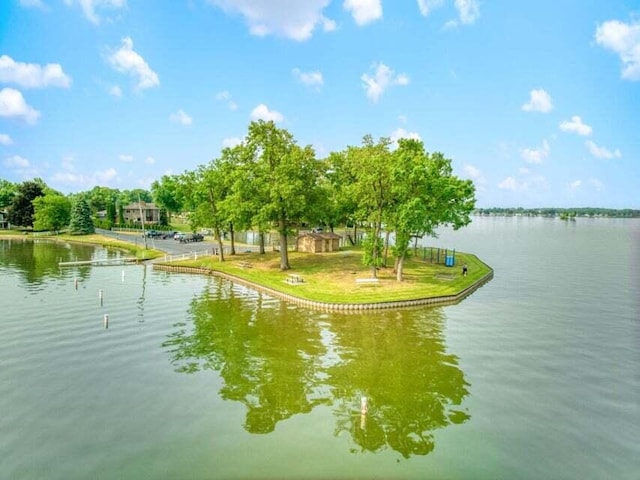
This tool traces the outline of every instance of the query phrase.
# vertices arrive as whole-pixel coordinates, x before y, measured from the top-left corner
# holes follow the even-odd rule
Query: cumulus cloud
[[[121,87],[117,85],[113,86],[109,89],[109,94],[115,97],[122,97],[123,93]]]
[[[614,52],[619,56],[622,63],[622,78],[629,80],[636,81],[640,81],[640,21],[636,21],[627,23],[616,20],[610,20],[598,26],[596,30],[595,37],[597,44]]]
[[[132,155],[125,154],[122,154],[120,155],[119,156],[119,160],[125,163],[131,163],[135,160],[134,159]]]
[[[345,0],[343,4],[343,8],[351,13],[356,23],[361,26],[365,25],[381,18],[383,14],[381,2],[380,0]]]
[[[153,165],[157,162],[156,161],[153,157],[149,156],[144,160],[145,164],[149,165]]]
[[[520,153],[522,158],[527,162],[533,164],[541,164],[548,156],[550,152],[550,147],[547,140],[543,140],[542,144],[540,147],[532,149],[526,148],[522,149]]]
[[[502,181],[498,184],[498,188],[503,189],[501,190],[520,191],[525,190],[527,187],[526,183],[520,182],[513,177],[509,176]]]
[[[417,0],[418,5],[421,15],[425,16],[425,17],[429,15],[433,10],[442,6],[445,0]]]
[[[235,111],[238,109],[238,106],[232,98],[232,96],[229,92],[225,90],[225,91],[218,92],[215,97],[217,101],[226,102],[227,105],[230,111]]]
[[[7,83],[13,83],[25,88],[42,88],[50,86],[68,88],[71,84],[71,79],[63,70],[60,64],[53,63],[42,66],[38,64],[31,63],[17,62],[6,54],[0,57],[0,82]]]
[[[30,163],[28,159],[25,158],[18,155],[14,155],[5,159],[4,165],[8,168],[15,169],[25,169],[30,167]]]
[[[21,92],[12,88],[5,88],[0,91],[0,117],[12,117],[21,118],[29,124],[35,124],[40,116],[40,112],[27,104]]]
[[[473,181],[478,191],[485,191],[487,182],[485,177],[481,170],[473,165],[469,164],[465,164],[463,167],[463,171],[466,177]]]
[[[223,139],[223,140],[222,144],[223,148],[232,148],[236,146],[241,144],[243,140],[241,138],[237,137],[230,137]]]
[[[580,188],[583,182],[579,179],[578,179],[569,183],[569,189],[572,191],[574,191]]]
[[[133,40],[129,37],[124,37],[122,41],[121,47],[108,57],[108,61],[117,71],[127,74],[135,78],[137,82],[136,89],[140,90],[157,86],[159,85],[159,76],[150,67],[146,61],[137,52],[133,50]]]
[[[546,113],[552,110],[553,108],[552,100],[549,94],[545,90],[541,89],[535,89],[530,91],[530,98],[528,102],[522,105],[522,110],[527,111],[534,111],[539,112]]]
[[[117,179],[117,172],[115,168],[109,168],[105,170],[95,172],[90,175],[85,175],[71,171],[57,172],[51,178],[51,184],[58,186],[78,187],[84,189],[88,189],[98,185],[106,186],[111,185],[113,181]]]
[[[7,146],[13,144],[13,141],[11,137],[7,134],[0,134],[0,144],[3,145]]]
[[[191,125],[193,120],[191,116],[190,116],[181,109],[178,110],[178,111],[170,115],[170,120],[175,123],[178,123],[185,126]]]
[[[474,23],[480,15],[480,8],[478,0],[455,0],[454,5],[458,13],[458,19],[448,21],[445,25],[445,29],[458,27],[460,24],[469,25]]]
[[[97,25],[101,22],[101,18],[97,12],[98,10],[103,11],[107,10],[116,11],[126,7],[126,0],[64,0],[67,5],[71,6],[75,4],[79,4],[86,18],[91,22]]]
[[[250,117],[251,120],[257,120],[272,121],[276,123],[282,122],[284,119],[283,115],[279,112],[275,110],[271,110],[264,104],[260,104],[252,110]]]
[[[391,133],[390,138],[393,144],[397,144],[398,141],[402,138],[418,140],[422,140],[420,136],[417,132],[410,132],[401,127],[399,127]]]
[[[588,149],[593,156],[602,159],[606,159],[621,158],[622,155],[619,149],[611,151],[604,147],[599,146],[590,140],[586,140],[585,144]]]
[[[575,133],[581,136],[589,136],[592,132],[592,127],[583,123],[581,117],[575,115],[572,116],[570,121],[564,121],[560,124],[560,128],[562,131]]]
[[[247,23],[251,34],[262,37],[269,35],[277,35],[299,41],[308,40],[312,36],[315,29],[319,27],[326,31],[335,30],[335,22],[325,17],[322,12],[330,4],[332,0],[308,0],[302,1],[280,0],[208,0],[208,2],[232,14],[240,14]]]
[[[377,103],[380,97],[384,92],[387,89],[392,86],[407,86],[410,80],[406,74],[396,74],[393,70],[383,63],[375,63],[371,66],[372,76],[366,73],[361,76],[362,84],[367,96],[372,102]]]
[[[304,72],[297,68],[293,68],[292,72],[294,76],[297,80],[305,85],[310,87],[314,87],[318,89],[323,86],[323,76],[321,72],[317,71]]]

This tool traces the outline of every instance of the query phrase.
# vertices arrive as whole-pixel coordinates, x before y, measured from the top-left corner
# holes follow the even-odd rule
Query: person
[[[463,276],[467,276],[467,273],[468,269],[467,264],[464,264],[463,267],[462,271],[463,275]]]

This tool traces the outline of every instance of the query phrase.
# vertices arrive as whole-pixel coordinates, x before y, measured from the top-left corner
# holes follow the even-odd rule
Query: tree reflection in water
[[[434,431],[447,425],[463,423],[470,417],[460,406],[468,393],[468,384],[457,364],[457,357],[446,352],[442,330],[444,322],[443,309],[429,309],[324,315],[278,301],[224,281],[215,281],[212,287],[191,302],[189,323],[175,325],[179,328],[163,345],[169,349],[178,371],[192,373],[206,368],[218,371],[224,384],[220,392],[222,398],[243,403],[248,408],[244,428],[251,433],[268,433],[274,430],[278,422],[299,413],[308,413],[319,404],[332,406],[336,420],[335,436],[348,432],[354,443],[353,452],[377,452],[390,447],[407,458],[413,455],[426,455],[434,449]],[[368,397],[369,410],[365,416],[360,413],[361,396]]]

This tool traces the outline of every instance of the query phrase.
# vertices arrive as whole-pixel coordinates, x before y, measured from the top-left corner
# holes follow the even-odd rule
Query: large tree
[[[56,232],[69,225],[70,220],[71,204],[70,200],[64,196],[54,192],[48,192],[43,196],[37,197],[33,200],[34,210],[34,229],[39,231],[50,230]]]
[[[0,179],[0,209],[2,209],[10,204],[17,193],[17,185],[4,179]]]
[[[86,200],[81,198],[76,201],[72,208],[70,223],[69,225],[70,233],[74,235],[81,235],[94,233],[95,229],[92,221],[91,210]]]
[[[9,206],[8,220],[11,224],[24,227],[33,227],[34,217],[34,209],[33,200],[45,194],[46,185],[41,179],[37,178],[30,181],[25,181],[17,186],[17,191]]]
[[[288,253],[288,236],[292,227],[304,221],[313,205],[318,199],[317,179],[322,165],[316,161],[313,149],[309,145],[303,148],[297,145],[292,135],[287,130],[278,128],[273,121],[266,122],[261,120],[250,124],[248,134],[242,147],[244,151],[243,160],[245,172],[254,184],[254,193],[257,200],[253,217],[256,224],[263,225],[268,222],[275,226],[279,234],[280,265],[281,271],[290,269]]]
[[[389,228],[393,229],[395,235],[394,250],[396,260],[395,265],[397,281],[403,281],[403,265],[412,238],[420,238],[426,235],[435,235],[436,228],[443,225],[451,225],[455,230],[471,223],[470,215],[473,210],[475,202],[473,183],[469,180],[461,180],[452,174],[451,161],[439,153],[428,154],[424,149],[423,142],[411,139],[400,139],[398,148],[393,152],[391,165],[392,199],[385,217]]]
[[[155,204],[162,210],[166,211],[168,216],[167,223],[170,223],[171,215],[173,213],[178,213],[182,211],[184,201],[180,187],[180,175],[163,175],[159,181],[157,180],[152,183],[151,188],[151,193]]]

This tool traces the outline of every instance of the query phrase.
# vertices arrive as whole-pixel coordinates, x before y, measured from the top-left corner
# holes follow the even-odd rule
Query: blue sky
[[[86,190],[98,185],[122,189],[145,188],[161,176],[193,169],[218,156],[223,147],[241,140],[251,119],[271,119],[290,131],[301,145],[313,144],[318,158],[359,143],[365,133],[378,137],[420,137],[429,151],[440,151],[453,160],[455,174],[476,182],[478,206],[551,206],[640,207],[640,1],[628,1],[382,0],[4,0],[0,7],[0,177],[15,182],[40,176],[51,186],[65,193]]]

